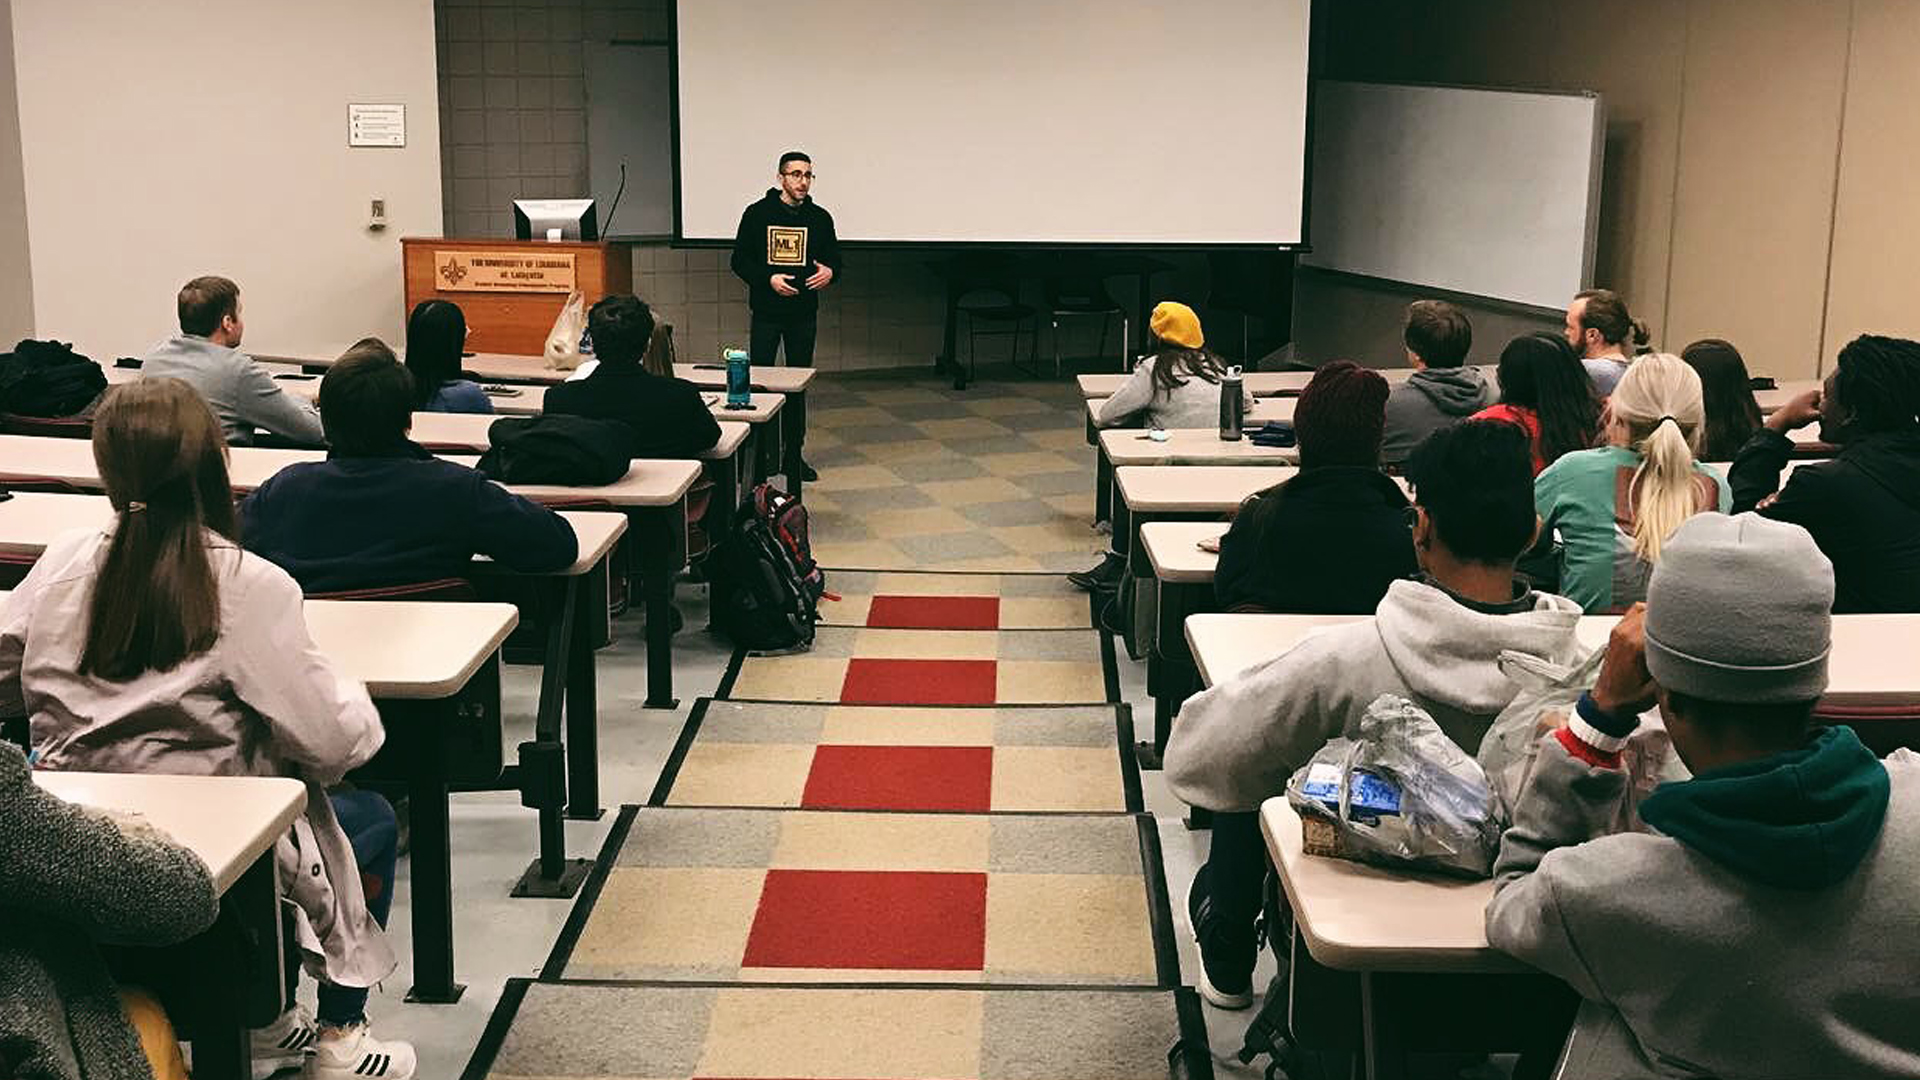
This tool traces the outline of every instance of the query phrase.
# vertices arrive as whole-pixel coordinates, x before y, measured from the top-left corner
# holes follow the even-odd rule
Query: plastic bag
[[[1479,765],[1447,736],[1426,712],[1405,698],[1386,693],[1368,705],[1358,724],[1355,738],[1334,738],[1289,780],[1287,795],[1309,832],[1330,832],[1335,843],[1319,845],[1317,851],[1389,866],[1419,868],[1481,878],[1489,876],[1498,847],[1502,823],[1499,806]]]
[[[569,294],[547,338],[544,351],[546,369],[572,371],[582,363],[579,345],[586,327],[586,307],[583,294],[576,290]]]
[[[1596,683],[1605,653],[1604,647],[1569,668],[1521,652],[1505,651],[1499,656],[1500,671],[1520,687],[1518,694],[1494,720],[1475,755],[1501,807],[1503,819],[1511,820],[1513,806],[1532,771],[1542,736],[1566,726],[1581,696]],[[1613,831],[1640,831],[1642,826],[1637,810],[1640,801],[1660,783],[1688,777],[1657,714],[1646,715],[1621,752],[1621,766],[1629,776],[1628,789],[1612,823]]]

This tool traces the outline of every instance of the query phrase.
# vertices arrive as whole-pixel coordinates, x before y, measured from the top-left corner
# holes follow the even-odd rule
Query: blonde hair
[[[1650,565],[1658,561],[1665,540],[1696,511],[1695,453],[1705,424],[1702,382],[1691,366],[1672,354],[1652,353],[1635,358],[1614,390],[1609,405],[1613,422],[1625,431],[1627,447],[1642,455],[1629,489],[1633,507],[1633,546],[1636,554]]]

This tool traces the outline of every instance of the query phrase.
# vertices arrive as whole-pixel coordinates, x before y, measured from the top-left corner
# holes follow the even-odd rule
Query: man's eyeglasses
[[[784,173],[783,175],[791,179],[800,179],[813,180],[815,174],[809,171],[797,171],[791,170]]]

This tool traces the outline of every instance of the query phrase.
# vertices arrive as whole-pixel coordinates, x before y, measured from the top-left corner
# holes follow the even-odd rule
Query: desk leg
[[[270,847],[221,898],[222,910],[237,923],[248,952],[255,956],[276,958],[278,962],[238,971],[223,971],[216,977],[202,968],[202,977],[210,977],[205,987],[210,998],[218,1002],[215,1015],[202,1024],[192,1040],[195,1075],[203,1080],[250,1080],[252,1068],[250,1029],[276,1017],[284,1000],[285,978],[280,915],[281,910],[274,853]]]
[[[682,545],[674,543],[675,530],[684,535],[685,503],[683,499],[675,508],[649,509],[635,514],[635,543],[640,563],[641,588],[646,615],[647,657],[647,694],[644,704],[647,708],[675,709],[678,703],[673,694],[672,647],[672,600],[675,574],[679,568],[673,553]]]
[[[573,648],[567,662],[567,764],[568,788],[567,817],[576,820],[597,820],[604,814],[598,799],[597,742],[597,681],[595,651],[597,625],[606,618],[607,560],[603,561],[583,579],[582,591],[574,606]]]
[[[1094,518],[1095,522],[1107,521],[1111,528],[1113,469],[1110,459],[1103,448],[1096,448],[1096,501]]]
[[[801,496],[803,484],[802,477],[803,449],[807,426],[806,392],[802,391],[787,396],[786,403],[782,411],[782,425],[785,442],[784,470],[790,493],[797,497]]]
[[[432,727],[433,737],[414,741],[421,748],[408,768],[411,830],[411,904],[414,982],[405,1000],[415,1003],[448,1004],[457,1002],[466,988],[454,981],[450,846],[449,787],[438,749],[444,743],[443,726],[456,721],[453,701],[429,702],[415,719]]]
[[[1405,1074],[1405,1053],[1394,1030],[1377,972],[1363,972],[1361,976],[1361,998],[1366,1080],[1400,1080]]]

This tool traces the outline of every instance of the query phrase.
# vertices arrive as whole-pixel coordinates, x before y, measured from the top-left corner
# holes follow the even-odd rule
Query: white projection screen
[[[685,240],[732,240],[742,208],[773,185],[777,156],[801,148],[815,159],[815,199],[833,213],[840,239],[863,242],[1294,246],[1302,242],[1310,0],[755,0],[678,0],[676,14],[677,232]]]

